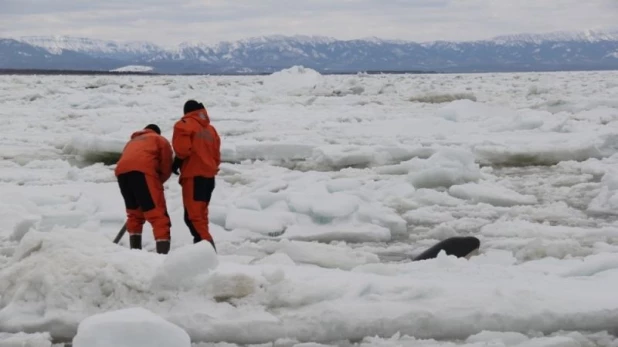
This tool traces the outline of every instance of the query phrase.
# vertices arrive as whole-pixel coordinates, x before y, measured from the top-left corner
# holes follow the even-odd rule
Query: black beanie
[[[149,129],[154,131],[158,134],[160,135],[161,133],[160,128],[155,124],[151,124],[147,125],[144,129]]]
[[[184,114],[185,114],[201,109],[205,109],[205,108],[202,103],[198,103],[197,101],[193,100],[188,100],[184,105]]]

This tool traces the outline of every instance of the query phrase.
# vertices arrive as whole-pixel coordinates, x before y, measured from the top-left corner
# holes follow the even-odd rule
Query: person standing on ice
[[[211,243],[216,251],[215,243],[209,231],[208,207],[215,187],[215,177],[218,172],[221,160],[220,149],[220,138],[217,131],[210,122],[209,115],[203,104],[193,100],[188,100],[184,106],[184,116],[174,124],[172,143],[175,154],[172,171],[177,175],[180,168],[179,182],[182,187],[182,192],[184,211],[184,220],[192,235],[195,243],[205,240]]]
[[[125,205],[127,216],[127,231],[129,235],[131,249],[142,249],[142,229],[146,220],[151,224],[156,242],[156,250],[160,255],[169,253],[171,236],[170,232],[171,222],[167,210],[163,184],[171,177],[171,168],[173,160],[173,154],[171,144],[165,137],[161,136],[160,128],[155,124],[149,124],[144,129],[133,133],[130,140],[125,146],[115,169],[115,173]]]

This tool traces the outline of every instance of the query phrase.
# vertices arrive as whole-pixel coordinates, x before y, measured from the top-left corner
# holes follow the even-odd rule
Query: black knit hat
[[[144,129],[149,129],[154,131],[158,134],[160,135],[161,133],[160,128],[155,124],[151,124],[147,125]]]
[[[205,109],[204,105],[201,103],[196,102],[198,101],[192,100],[188,100],[184,105],[184,114],[185,114],[201,109]]]

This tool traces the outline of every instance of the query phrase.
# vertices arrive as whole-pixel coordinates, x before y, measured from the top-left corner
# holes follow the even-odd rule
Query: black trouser
[[[130,235],[141,234],[144,222],[147,220],[152,226],[154,235],[156,241],[169,241],[171,222],[167,211],[165,198],[162,184],[158,179],[137,171],[132,171],[127,173],[122,174],[117,177],[119,187],[124,200],[127,216],[127,230]]]
[[[125,209],[134,210],[139,208],[144,212],[154,209],[155,205],[147,183],[146,178],[144,173],[137,171],[132,171],[127,173],[121,174],[117,177],[118,184],[125,203]]]

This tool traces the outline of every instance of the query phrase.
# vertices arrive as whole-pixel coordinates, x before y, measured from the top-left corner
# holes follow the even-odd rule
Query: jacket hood
[[[151,133],[157,135],[157,134],[154,130],[148,129],[144,129],[137,131],[133,133],[132,132],[131,139],[132,139],[138,136],[139,136]]]
[[[208,113],[206,109],[200,109],[188,113],[183,116],[182,119],[188,119],[190,118],[195,120],[199,122],[204,127],[209,125],[210,121]]]

